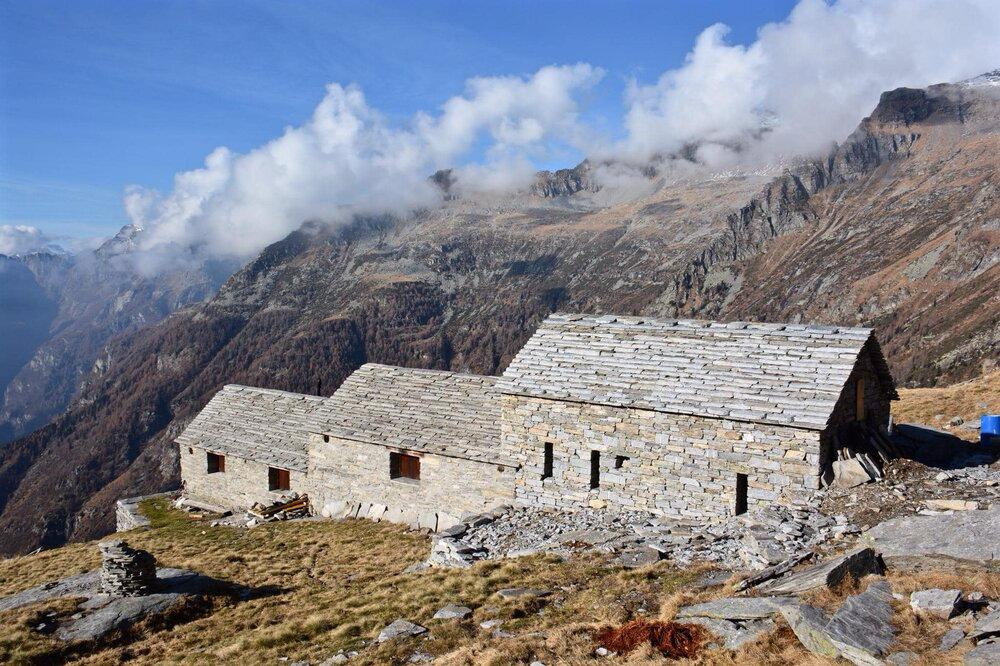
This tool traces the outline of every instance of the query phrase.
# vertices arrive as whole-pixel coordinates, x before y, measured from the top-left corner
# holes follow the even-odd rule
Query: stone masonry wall
[[[226,455],[225,472],[207,473],[206,450],[195,447],[180,446],[181,478],[185,496],[224,508],[241,509],[246,508],[257,502],[267,505],[277,500],[281,495],[291,492],[306,493],[305,473],[290,469],[290,491],[268,491],[268,464]]]
[[[502,399],[503,446],[514,452],[522,467],[515,487],[518,502],[563,507],[614,505],[678,517],[706,518],[732,515],[735,509],[737,473],[748,475],[748,509],[801,499],[819,487],[820,432],[782,426],[774,426],[528,397],[504,395]],[[591,450],[600,451],[600,488],[590,489]],[[545,442],[554,444],[553,477],[542,480]]]
[[[331,437],[326,443],[320,435],[312,435],[309,444],[309,468],[310,498],[314,506],[323,506],[326,502],[343,500],[384,505],[388,507],[445,514],[458,518],[467,513],[476,513],[513,501],[515,470],[510,467],[416,452],[405,452],[420,456],[420,480],[390,479],[390,448]]]

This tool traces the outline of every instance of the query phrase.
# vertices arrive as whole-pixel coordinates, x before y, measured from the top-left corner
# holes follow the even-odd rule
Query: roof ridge
[[[689,318],[665,318],[634,315],[597,314],[557,312],[549,315],[542,323],[578,322],[611,325],[618,324],[640,325],[662,327],[707,328],[723,328],[733,330],[764,330],[774,332],[811,332],[834,333],[872,333],[875,329],[870,327],[809,323],[770,322],[738,320],[729,321]]]
[[[248,391],[260,394],[274,395],[278,396],[300,398],[321,402],[326,400],[327,397],[282,390],[231,383],[224,385],[222,391]]]

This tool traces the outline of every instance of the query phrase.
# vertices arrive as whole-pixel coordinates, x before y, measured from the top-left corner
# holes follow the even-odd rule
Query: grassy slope
[[[0,614],[0,662],[52,662],[74,657],[86,663],[115,663],[128,659],[141,663],[278,663],[280,657],[317,663],[341,649],[361,649],[353,664],[402,663],[418,648],[439,656],[445,664],[561,663],[593,663],[591,634],[598,626],[621,623],[644,613],[669,619],[678,604],[722,594],[723,590],[697,592],[691,583],[697,572],[674,570],[666,563],[633,572],[602,566],[597,556],[582,556],[563,563],[549,556],[483,563],[466,570],[433,570],[410,574],[401,573],[409,565],[422,560],[428,549],[428,537],[394,526],[363,521],[299,521],[270,524],[253,529],[210,528],[184,514],[153,505],[154,528],[127,534],[129,542],[154,552],[161,564],[189,568],[258,589],[266,594],[240,603],[219,601],[210,614],[166,630],[147,630],[115,647],[89,648],[70,654],[60,642],[40,636],[29,628],[40,621],[40,611],[74,612],[73,602],[60,601]],[[97,566],[97,550],[91,543],[74,545],[0,562],[0,594],[6,594]],[[829,663],[803,651],[786,627],[737,654],[718,651],[706,653],[698,663],[723,664]],[[927,583],[1000,594],[1000,576],[985,574],[978,579],[931,572],[927,580],[897,577],[893,587],[904,592]],[[927,651],[949,627],[945,621],[918,622],[900,603],[901,647]],[[432,628],[432,640],[410,639],[377,647],[364,647],[384,625],[401,616]],[[505,602],[495,595],[496,590],[513,586],[541,587],[554,591],[548,600]],[[471,622],[432,621],[433,612],[448,602],[458,602],[476,609]],[[482,620],[500,618],[514,637],[498,638],[478,626]],[[659,662],[651,653],[640,651],[617,663]],[[850,589],[835,594],[826,592],[815,601],[834,606]],[[931,650],[927,658],[941,659]]]
[[[900,400],[893,404],[892,412],[896,422],[925,424],[938,428],[946,428],[958,436],[973,441],[978,441],[979,437],[978,431],[960,427],[948,427],[948,423],[951,418],[957,416],[968,422],[978,422],[982,414],[1000,414],[1000,371],[995,371],[971,380],[939,388],[899,389]]]

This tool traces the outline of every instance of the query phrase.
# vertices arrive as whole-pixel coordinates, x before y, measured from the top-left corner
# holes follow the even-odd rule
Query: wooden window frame
[[[290,490],[290,471],[286,469],[268,466],[268,483],[269,491],[285,491]]]
[[[411,483],[419,483],[420,479],[420,457],[411,453],[391,451],[389,464],[390,470],[390,479]]]
[[[225,473],[225,463],[226,459],[224,455],[211,452],[206,452],[206,473],[208,474]]]

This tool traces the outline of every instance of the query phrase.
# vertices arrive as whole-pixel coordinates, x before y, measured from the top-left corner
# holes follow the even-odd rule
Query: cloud
[[[140,187],[128,188],[123,202],[130,220],[142,229],[134,255],[142,270],[152,272],[210,258],[245,260],[311,219],[336,224],[360,214],[402,213],[439,204],[442,194],[427,178],[440,169],[452,168],[452,191],[466,196],[486,192],[494,194],[528,186],[538,163],[573,152],[594,158],[595,176],[622,198],[649,192],[644,166],[659,159],[658,173],[680,178],[707,167],[758,166],[801,155],[817,155],[848,135],[886,89],[960,80],[996,67],[1000,60],[1000,5],[994,0],[839,0],[802,0],[784,21],[765,25],[749,45],[729,43],[729,29],[721,23],[707,27],[696,39],[682,67],[664,72],[654,83],[631,82],[625,94],[620,141],[601,136],[581,119],[580,101],[602,77],[602,69],[586,64],[544,67],[530,76],[479,77],[468,80],[463,93],[446,101],[435,113],[418,112],[405,123],[391,122],[370,105],[358,86],[331,83],[309,120],[245,155],[220,147],[207,156],[202,168],[176,174],[172,191],[164,194]],[[596,200],[615,201],[614,192]]]
[[[141,187],[128,188],[123,203],[132,222],[143,229],[135,256],[144,270],[155,272],[189,259],[199,260],[205,257],[249,258],[267,244],[279,240],[307,220],[338,222],[359,214],[402,213],[439,203],[442,192],[427,180],[436,170],[461,164],[481,140],[489,143],[483,159],[455,170],[459,188],[483,188],[510,187],[532,174],[529,160],[545,153],[553,144],[574,142],[580,133],[576,96],[596,83],[603,73],[588,64],[543,68],[531,76],[469,79],[464,94],[447,100],[437,115],[419,113],[405,126],[394,126],[367,103],[359,87],[330,84],[310,120],[247,154],[238,154],[221,147],[206,157],[204,167],[176,175],[173,190],[165,196]]]
[[[15,225],[5,224],[0,226],[0,254],[11,256],[24,255],[36,252],[62,252],[60,245],[37,228],[29,225]]]
[[[802,0],[784,21],[763,26],[754,42],[746,46],[727,43],[728,27],[717,23],[702,32],[682,67],[666,72],[651,85],[631,84],[626,99],[625,140],[602,150],[616,156],[639,161],[686,151],[713,165],[772,160],[784,156],[819,154],[851,132],[862,116],[874,107],[882,91],[902,86],[919,87],[967,78],[996,67],[1000,60],[1000,5],[993,0],[843,0],[831,4],[818,0]]]

